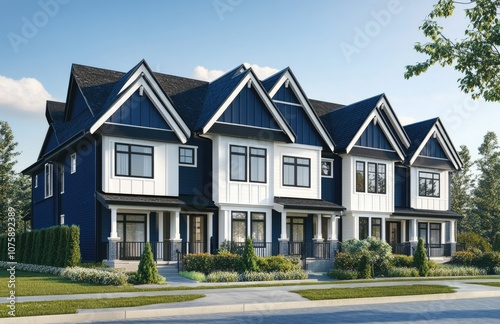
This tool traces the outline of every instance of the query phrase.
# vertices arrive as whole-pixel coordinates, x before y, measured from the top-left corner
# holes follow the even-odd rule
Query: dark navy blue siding
[[[157,218],[157,214],[153,212],[154,213],[150,213],[150,242],[158,242],[159,236],[159,230],[157,225],[158,223]]]
[[[187,242],[187,214],[181,214],[180,216],[180,220],[179,224],[180,228],[180,236],[182,240],[182,242]]]
[[[45,179],[44,166],[42,166],[41,170],[38,174],[38,187],[34,189],[32,195],[33,211],[33,220],[32,224],[34,229],[39,229],[49,227],[58,224],[57,213],[58,206],[57,203],[57,192],[55,186],[53,189],[54,196],[45,199]],[[54,177],[53,181],[56,179]],[[55,173],[55,167],[54,170]]]
[[[342,176],[341,171],[342,173],[342,165],[341,158],[338,156],[334,158],[333,167],[333,178],[325,177],[321,177],[322,191],[322,199],[328,201],[341,205],[342,201],[341,182]]]
[[[74,95],[72,104],[70,109],[70,115],[68,120],[71,120],[75,118],[84,112],[85,112],[90,114],[90,111],[84,98],[80,90],[75,87]]]
[[[278,244],[276,243],[280,242],[278,240],[281,236],[281,213],[278,212],[274,210],[272,212],[272,243]]]
[[[434,157],[437,158],[447,159],[447,157],[440,144],[435,138],[431,137],[426,144],[422,150],[420,154],[420,156]]]
[[[137,90],[131,97],[127,99],[123,105],[106,121],[110,122],[130,125],[164,129],[170,130],[171,129],[147,95],[140,96]]]
[[[304,242],[312,242],[313,236],[314,238],[313,231],[313,215],[309,213],[304,222]]]
[[[220,117],[218,121],[222,122],[245,125],[275,129],[279,129],[273,117],[266,106],[253,87],[251,88],[244,87],[238,95]]]
[[[387,138],[378,124],[374,125],[374,123],[370,123],[356,143],[356,145],[361,146],[382,149],[389,150],[393,150],[393,149]]]
[[[99,204],[101,222],[100,220],[101,225],[100,236],[100,241],[103,242],[108,242],[108,239],[106,239],[110,236],[111,226],[111,211],[103,206]]]
[[[211,192],[212,180],[211,176],[212,168],[212,156],[211,152],[212,148],[212,142],[209,140],[201,138],[191,138],[185,145],[197,146],[197,167],[192,167],[179,165],[179,193],[181,194],[211,197]],[[201,200],[199,203],[204,204]]]
[[[300,103],[292,89],[289,86],[288,88],[283,85],[278,91],[272,99],[275,100],[281,101],[298,104]]]
[[[319,146],[323,146],[323,141],[309,118],[301,106],[297,106],[279,103],[276,103],[276,105],[279,109],[297,136],[297,140],[296,143],[302,144]]]
[[[45,149],[44,147],[44,152],[42,152],[42,156],[43,155],[51,151],[59,146],[59,143],[55,134],[51,128],[49,131],[47,143]]]
[[[83,260],[92,261],[96,260],[96,254],[97,248],[96,244],[97,240],[96,203],[94,195],[96,190],[96,165],[95,156],[96,152],[93,140],[85,139],[78,143],[76,153],[76,157],[77,164],[75,173],[66,172],[65,177],[65,192],[62,196],[61,203],[61,211],[65,216],[65,224],[70,225],[74,224],[80,226],[80,247]],[[68,157],[67,164],[69,167],[69,155]],[[104,232],[103,235],[109,235],[109,233]]]
[[[409,181],[410,183],[409,169],[401,167],[395,167],[395,207],[409,207]]]

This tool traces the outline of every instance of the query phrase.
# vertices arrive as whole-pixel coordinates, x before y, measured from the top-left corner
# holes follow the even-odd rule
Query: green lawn
[[[471,284],[483,285],[487,286],[500,287],[500,282],[471,282]]]
[[[313,289],[292,291],[310,300],[323,300],[336,299],[359,298],[381,297],[392,296],[423,295],[430,294],[451,293],[455,293],[455,288],[441,285],[400,285],[396,286],[370,287],[346,288]]]
[[[199,294],[192,294],[188,295],[153,296],[142,296],[139,298],[135,297],[119,298],[86,299],[80,300],[68,300],[37,302],[26,302],[16,303],[16,317],[63,314],[76,314],[78,309],[91,309],[106,308],[129,307],[142,306],[147,305],[189,301],[200,298],[205,297],[205,295]],[[0,317],[11,317],[7,314],[8,309],[6,306],[4,311],[0,312]]]

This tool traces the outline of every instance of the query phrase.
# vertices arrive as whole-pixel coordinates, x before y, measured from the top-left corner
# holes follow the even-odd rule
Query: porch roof
[[[421,217],[442,218],[450,218],[457,219],[465,217],[451,210],[430,210],[424,209],[408,208],[396,207],[394,212],[391,216],[411,216],[413,217],[417,216]]]
[[[290,198],[286,197],[274,197],[274,203],[282,206],[287,209],[294,209],[307,211],[308,210],[331,211],[344,211],[346,208],[331,202],[319,199]]]
[[[212,200],[204,196],[186,195],[179,195],[178,197],[162,196],[129,195],[125,194],[112,194],[96,192],[96,197],[98,201],[105,205],[120,205],[143,206],[168,207],[179,207],[188,210],[208,210],[212,211],[217,209]]]

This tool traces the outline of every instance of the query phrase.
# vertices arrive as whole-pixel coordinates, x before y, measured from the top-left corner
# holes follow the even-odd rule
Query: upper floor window
[[[70,158],[70,162],[71,174],[75,173],[76,171],[76,153],[72,153],[74,154],[71,154]]]
[[[54,164],[49,163],[45,164],[45,188],[44,192],[45,194],[45,198],[52,197],[53,193],[53,165]]]
[[[180,165],[189,166],[196,166],[195,153],[195,148],[191,147],[179,147],[179,163]]]
[[[153,147],[147,146],[124,144],[117,143],[115,147],[115,164],[116,162],[115,170],[115,174],[119,176],[153,178]]]
[[[35,175],[34,180],[34,188],[37,188],[38,186],[38,175]]]
[[[367,187],[369,193],[375,193],[386,194],[386,164],[368,163],[368,172]]]
[[[420,171],[419,174],[419,196],[434,197],[440,197],[440,177],[439,173],[424,172]]]
[[[310,187],[310,159],[306,158],[293,157],[287,156],[283,156],[283,186]]]
[[[266,149],[250,147],[250,148],[242,146],[230,145],[230,181],[247,181],[248,177],[250,182],[266,183]]]
[[[356,164],[356,191],[359,192],[364,192],[365,190],[365,163],[363,162],[357,161]]]
[[[60,193],[63,194],[65,190],[65,175],[64,164],[60,164],[59,167],[59,181]]]
[[[333,160],[326,159],[322,159],[321,164],[321,176],[324,177],[333,178]]]

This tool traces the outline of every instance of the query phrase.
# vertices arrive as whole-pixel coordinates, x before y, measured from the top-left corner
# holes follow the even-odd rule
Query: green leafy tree
[[[475,216],[481,223],[481,234],[488,236],[492,242],[493,237],[500,229],[500,153],[497,136],[494,132],[488,132],[485,136],[483,142],[479,148],[479,158],[476,162],[479,173],[476,188],[474,192]]]
[[[473,0],[464,2],[449,0],[438,0],[433,9],[425,19],[420,28],[429,41],[425,43],[416,43],[413,48],[418,52],[426,55],[427,59],[422,62],[406,66],[405,78],[409,78],[425,72],[432,66],[436,64],[443,66],[452,66],[463,75],[458,80],[460,90],[465,93],[469,93],[476,99],[481,97],[488,101],[500,101],[500,55],[498,47],[500,43],[500,32],[498,14],[498,10],[500,6],[500,0]],[[450,19],[454,14],[457,8],[463,9],[468,23],[464,31],[462,38],[456,39],[450,35],[450,30],[446,31],[443,26],[446,19]]]
[[[372,278],[372,267],[370,263],[370,261],[367,255],[363,255],[360,260],[358,268],[358,278],[361,279],[368,279]]]
[[[141,284],[156,283],[160,281],[159,275],[155,264],[151,246],[149,242],[146,242],[144,250],[139,264],[136,279],[137,277],[137,283]]]
[[[500,232],[498,232],[495,234],[493,246],[493,251],[498,252],[500,252]]]
[[[477,250],[483,252],[488,252],[492,250],[491,244],[487,241],[489,240],[476,232],[470,231],[468,232],[459,233],[457,237],[457,243],[463,244],[467,250],[472,251]]]
[[[419,275],[424,277],[428,275],[429,267],[427,257],[424,246],[423,239],[419,238],[416,250],[415,249],[414,260],[414,265],[417,269],[419,273]]]
[[[259,271],[258,265],[257,262],[257,257],[254,250],[252,239],[248,237],[245,242],[245,245],[242,258],[243,258],[243,262],[244,270],[247,271]]]
[[[15,176],[13,184],[12,193],[12,199],[11,203],[13,208],[15,209],[16,219],[16,228],[18,232],[19,232],[31,229],[30,222],[28,221],[24,221],[23,217],[30,213],[31,209],[31,177],[24,175],[19,173]]]

